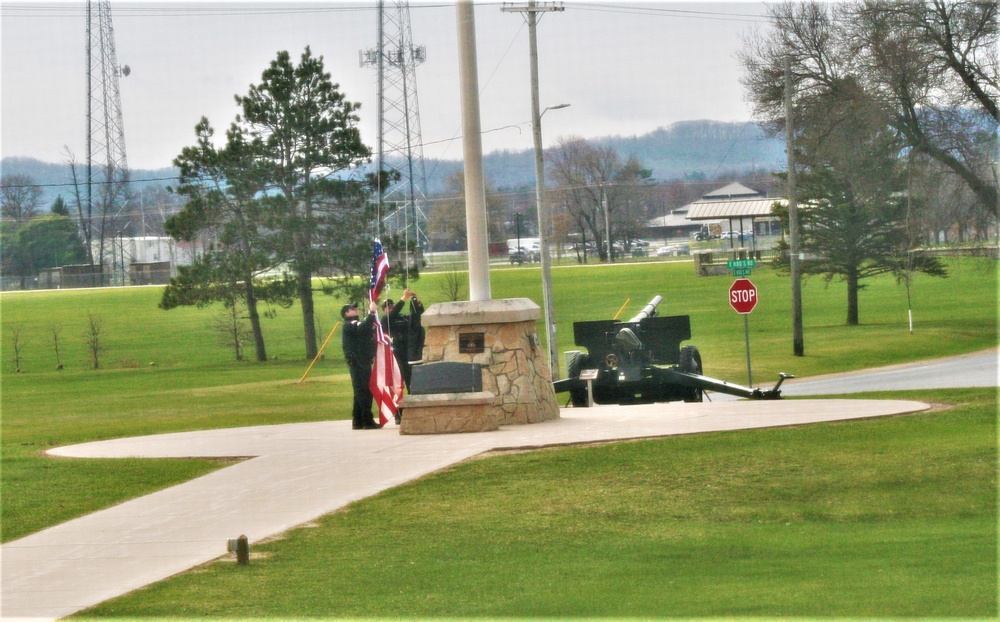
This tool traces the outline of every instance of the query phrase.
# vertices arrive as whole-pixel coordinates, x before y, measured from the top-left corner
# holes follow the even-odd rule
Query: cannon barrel
[[[662,300],[661,295],[656,295],[639,313],[629,320],[630,323],[638,322],[643,319],[652,316],[656,308]]]

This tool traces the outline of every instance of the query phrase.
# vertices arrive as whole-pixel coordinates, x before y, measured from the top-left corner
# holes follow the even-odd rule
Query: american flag
[[[370,382],[370,389],[379,412],[379,426],[384,426],[396,413],[403,396],[403,380],[388,337],[382,329],[381,322],[376,319],[375,326],[375,334],[376,352]]]
[[[391,341],[385,333],[378,318],[376,318],[374,331],[376,351],[369,387],[379,411],[379,423],[382,427],[395,415],[403,395],[403,381],[398,364],[393,354]],[[383,288],[389,267],[388,259],[379,240],[375,239],[374,253],[371,271],[370,290],[370,301],[376,302]]]
[[[388,257],[385,253],[380,240],[375,239],[374,244],[374,253],[371,270],[370,283],[370,301],[377,302],[385,283],[387,273],[389,269]]]

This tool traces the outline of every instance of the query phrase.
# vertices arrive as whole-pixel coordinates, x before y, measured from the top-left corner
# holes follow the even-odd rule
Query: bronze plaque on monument
[[[475,354],[484,352],[484,333],[459,333],[459,352],[466,354]]]

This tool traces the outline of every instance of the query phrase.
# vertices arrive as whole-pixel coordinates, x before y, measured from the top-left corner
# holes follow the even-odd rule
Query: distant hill
[[[720,172],[735,171],[743,172],[753,169],[767,171],[784,169],[784,140],[766,137],[759,127],[751,123],[725,122],[700,120],[680,122],[640,136],[611,136],[591,139],[594,143],[615,148],[623,158],[633,155],[652,171],[654,179],[664,181],[688,177],[716,177]],[[533,150],[499,151],[483,155],[486,178],[497,190],[506,191],[528,188],[534,186],[534,167]],[[71,175],[69,165],[44,162],[30,158],[6,157],[0,164],[3,174],[26,174],[44,187],[43,206],[47,208],[59,194],[69,203],[72,195]],[[426,159],[425,165],[428,181],[428,193],[433,195],[447,191],[447,178],[462,168],[461,160]],[[138,188],[147,185],[171,185],[178,173],[175,168],[152,170],[133,169],[130,176]]]
[[[623,156],[634,155],[648,168],[652,168],[654,179],[667,180],[700,175],[711,177],[724,170],[785,170],[785,143],[783,139],[770,138],[754,123],[722,122],[702,120],[679,122],[642,136],[601,138],[594,142],[613,147]]]
[[[701,120],[679,122],[640,136],[612,136],[590,139],[593,143],[614,148],[624,158],[634,154],[646,168],[652,169],[652,178],[662,181],[692,177],[715,177],[721,172],[755,170],[762,171],[785,170],[785,147],[783,139],[769,138],[756,124]],[[499,151],[483,155],[486,178],[499,190],[514,190],[534,186],[534,163],[533,150]],[[460,161],[452,161],[428,159],[425,163],[428,179],[428,192],[433,195],[444,191],[447,177],[462,166]]]
[[[67,163],[49,163],[32,158],[18,157],[4,157],[0,163],[0,171],[3,175],[20,174],[30,176],[43,189],[42,210],[48,209],[56,198],[61,195],[64,201],[71,205],[74,192],[71,168]],[[157,186],[175,185],[178,174],[177,169],[172,168],[152,169],[132,169],[133,190],[140,191],[147,186]],[[77,170],[82,179],[85,175],[86,164],[77,163]]]

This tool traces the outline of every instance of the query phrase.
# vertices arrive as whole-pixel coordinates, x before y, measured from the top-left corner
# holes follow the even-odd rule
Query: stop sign
[[[750,280],[746,279],[737,279],[729,289],[729,300],[732,307],[740,314],[748,314],[752,312],[758,302],[757,290]]]

